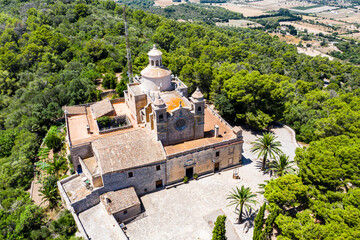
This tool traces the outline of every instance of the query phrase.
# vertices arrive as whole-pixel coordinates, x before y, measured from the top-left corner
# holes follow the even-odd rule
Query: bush
[[[212,240],[225,240],[227,239],[225,235],[226,235],[226,230],[225,225],[226,217],[225,215],[222,215],[218,216],[216,221],[215,224],[214,229],[212,233],[213,233]]]
[[[99,128],[107,127],[108,126],[110,122],[110,118],[107,116],[102,116],[104,117],[99,117],[101,118],[97,119],[97,122],[99,126]]]
[[[116,87],[116,83],[117,83],[115,74],[111,73],[106,73],[104,77],[102,82],[102,86],[106,89],[115,89]]]
[[[55,150],[59,150],[60,149],[62,145],[62,141],[60,137],[58,135],[58,130],[56,126],[52,126],[49,130],[47,136],[45,137],[44,142],[46,145],[48,147]]]
[[[188,177],[186,175],[183,180],[184,183],[188,183]]]
[[[196,180],[198,178],[198,174],[196,172],[193,176],[194,179]]]

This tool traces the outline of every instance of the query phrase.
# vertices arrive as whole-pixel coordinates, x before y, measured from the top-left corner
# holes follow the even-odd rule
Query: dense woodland
[[[300,169],[299,175],[286,175],[270,182],[265,189],[265,196],[269,202],[270,215],[266,221],[265,236],[276,226],[282,239],[348,239],[360,237],[359,145],[360,127],[360,68],[351,64],[347,64],[321,57],[311,57],[297,53],[296,47],[285,43],[259,30],[220,28],[201,22],[180,22],[139,10],[128,8],[129,33],[135,73],[139,74],[140,70],[148,64],[147,52],[155,42],[164,53],[163,62],[188,85],[190,93],[198,86],[226,119],[233,123],[246,123],[257,129],[265,129],[275,121],[286,123],[296,130],[298,141],[310,143],[309,148],[297,151],[296,161]],[[99,92],[96,88],[96,80],[103,74],[123,73],[123,79],[116,88],[121,92],[127,80],[126,56],[123,15],[123,8],[112,1],[86,0],[54,0],[16,1],[0,0],[0,7],[0,155],[0,204],[0,239],[25,239],[70,238],[73,232],[63,232],[57,221],[71,221],[71,215],[66,214],[58,220],[49,222],[43,216],[43,210],[31,202],[26,191],[32,181],[40,144],[48,129],[57,119],[62,117],[62,106],[95,101],[99,99]],[[329,80],[330,84],[324,87],[324,80]]]

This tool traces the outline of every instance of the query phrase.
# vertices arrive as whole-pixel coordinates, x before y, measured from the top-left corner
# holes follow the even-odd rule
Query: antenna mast
[[[127,52],[127,56],[128,70],[127,75],[128,73],[129,82],[132,83],[133,81],[133,73],[132,66],[131,53],[129,40],[128,33],[127,23],[126,14],[126,5],[124,5],[124,13],[125,31],[126,44]]]

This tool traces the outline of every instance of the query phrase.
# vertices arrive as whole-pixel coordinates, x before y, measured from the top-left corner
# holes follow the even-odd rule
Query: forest
[[[127,8],[130,40],[135,74],[148,64],[147,52],[154,43],[162,50],[165,65],[188,85],[190,93],[198,86],[229,122],[247,124],[256,129],[265,130],[274,122],[282,122],[292,127],[296,132],[298,141],[310,143],[309,148],[298,150],[296,160],[300,169],[298,175],[287,175],[271,181],[265,188],[265,196],[269,203],[270,217],[266,220],[264,232],[270,234],[274,226],[279,229],[280,239],[341,239],[360,238],[359,152],[360,120],[360,67],[351,64],[297,53],[296,46],[287,44],[259,30],[224,28],[214,26],[203,21],[181,22],[137,9]],[[61,107],[100,100],[100,95],[96,87],[96,80],[104,74],[122,73],[123,78],[116,88],[120,94],[127,80],[126,53],[124,32],[123,7],[111,1],[87,0],[50,0],[18,1],[0,0],[0,167],[1,239],[69,239],[75,231],[66,232],[61,225],[74,225],[70,214],[65,212],[56,220],[48,220],[42,208],[31,202],[27,191],[34,176],[34,166],[39,159],[39,148],[46,133],[63,115]],[[296,215],[288,209],[297,209]],[[329,80],[331,84],[325,84],[324,80]]]

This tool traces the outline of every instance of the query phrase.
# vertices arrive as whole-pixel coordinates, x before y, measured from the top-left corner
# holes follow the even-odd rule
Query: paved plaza
[[[243,134],[244,136],[244,166],[238,167],[240,179],[232,179],[233,169],[219,173],[197,180],[193,180],[188,183],[172,188],[163,190],[143,196],[141,200],[146,211],[144,217],[127,224],[127,228],[126,233],[130,240],[142,240],[146,239],[157,240],[166,240],[168,239],[181,240],[211,239],[213,226],[212,221],[208,219],[214,211],[224,212],[228,218],[240,239],[252,239],[253,227],[253,221],[246,221],[241,224],[237,224],[237,214],[234,210],[234,206],[228,206],[227,196],[233,188],[243,186],[251,188],[253,192],[260,191],[258,185],[271,178],[268,174],[264,175],[260,170],[261,164],[257,159],[255,155],[250,152],[251,142],[256,140],[262,134],[244,130]],[[293,159],[297,145],[290,129],[277,127],[271,130],[277,135],[283,146],[282,150]],[[259,209],[264,200],[262,194],[257,194],[257,201],[260,203],[255,206],[255,210]],[[254,217],[248,215],[244,218],[249,218]]]

